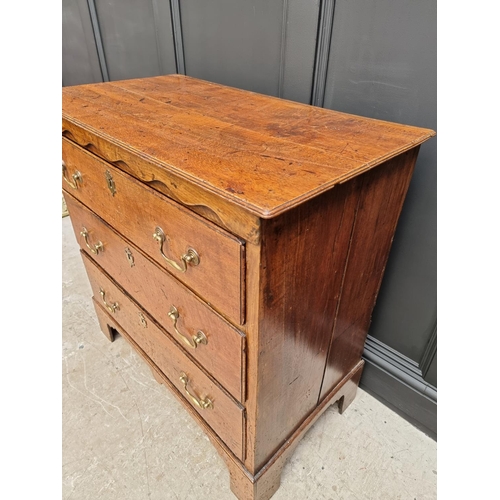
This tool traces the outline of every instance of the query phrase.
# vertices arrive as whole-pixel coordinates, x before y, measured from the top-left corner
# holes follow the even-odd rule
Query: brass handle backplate
[[[180,265],[173,260],[168,258],[164,253],[163,249],[163,245],[166,239],[165,234],[161,227],[157,226],[153,234],[153,238],[160,244],[160,251],[161,255],[168,264],[175,269],[180,272],[185,273],[187,269],[188,264],[194,266],[198,266],[200,262],[200,258],[196,250],[190,247],[186,249],[186,253],[180,257],[181,261]]]
[[[213,403],[208,397],[204,398],[205,399],[200,398],[194,394],[191,393],[188,388],[189,380],[187,375],[183,372],[181,372],[180,377],[181,382],[183,383],[185,392],[191,400],[195,405],[202,409],[214,409]]]
[[[66,173],[67,173],[67,169],[65,164],[63,160],[62,165],[62,170],[63,178],[68,185],[73,189],[78,189],[78,183],[82,183],[82,178],[81,174],[77,169],[71,177],[71,180],[67,178]]]
[[[116,302],[109,304],[106,301],[105,296],[105,292],[103,288],[101,286],[100,289],[100,294],[103,302],[108,311],[109,311],[112,313],[113,313],[117,310],[119,310],[119,304]]]
[[[95,245],[91,245],[88,240],[89,236],[88,230],[84,227],[82,227],[82,232],[81,230],[80,234],[84,239],[87,247],[93,254],[97,255],[99,252],[104,250],[104,247],[101,241],[98,241]]]
[[[197,334],[191,337],[180,332],[177,327],[177,322],[179,318],[179,313],[176,307],[172,305],[168,313],[168,315],[172,321],[174,330],[181,338],[186,345],[195,350],[199,344],[207,345],[208,341],[206,336],[202,330],[198,330]]]

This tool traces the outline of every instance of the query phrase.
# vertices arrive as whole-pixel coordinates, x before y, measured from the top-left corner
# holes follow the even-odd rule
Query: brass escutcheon
[[[131,250],[127,247],[125,249],[125,253],[128,261],[130,265],[130,267],[134,267],[135,264],[133,255],[132,254]]]
[[[139,322],[142,327],[147,328],[147,322],[144,316],[141,312],[138,313],[139,318]]]
[[[108,188],[113,196],[116,194],[116,188],[115,183],[112,176],[111,172],[108,170],[106,170],[105,173],[106,180]]]

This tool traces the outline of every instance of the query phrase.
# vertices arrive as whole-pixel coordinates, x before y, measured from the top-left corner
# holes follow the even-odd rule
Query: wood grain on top
[[[420,144],[435,134],[432,130],[386,122],[333,111],[223,86],[180,75],[156,77],[67,87],[63,88],[63,130],[71,134],[76,130],[82,130],[98,136],[114,153],[114,162],[123,150],[148,161],[161,177],[161,171],[171,172],[231,202],[260,217],[267,218],[277,215],[320,193]]]

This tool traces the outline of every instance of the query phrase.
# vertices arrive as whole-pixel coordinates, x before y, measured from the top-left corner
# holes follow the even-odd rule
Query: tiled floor
[[[229,490],[229,475],[224,463],[196,423],[168,390],[155,381],[148,367],[121,336],[111,344],[100,331],[90,298],[91,293],[69,218],[62,220],[63,245],[63,500],[160,500],[175,499],[229,500],[235,498]],[[335,406],[328,409],[302,440],[283,472],[281,486],[272,500],[342,499],[425,500],[436,498],[436,443],[360,389],[355,401],[342,416]]]

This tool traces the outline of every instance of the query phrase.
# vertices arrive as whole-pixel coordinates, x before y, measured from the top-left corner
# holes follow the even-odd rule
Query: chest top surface
[[[154,173],[170,172],[262,218],[273,217],[422,143],[435,134],[432,130],[377,120],[306,105],[220,85],[180,75],[162,76],[63,88],[63,134],[71,138],[82,132],[86,138],[96,138],[112,150],[115,162],[120,160],[120,154],[134,155],[151,165]]]

